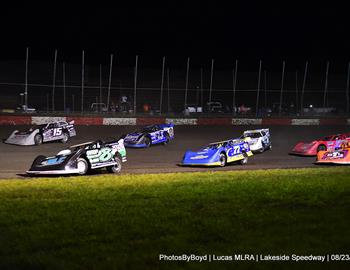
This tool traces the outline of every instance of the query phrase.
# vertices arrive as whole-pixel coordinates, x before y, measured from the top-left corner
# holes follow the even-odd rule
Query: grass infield
[[[343,269],[349,269],[350,261],[341,263],[293,262],[273,262],[223,261],[207,262],[159,261],[159,254],[176,255],[188,254],[205,255],[261,254],[266,255],[296,254],[303,255],[350,254],[350,169],[346,167],[274,170],[163,174],[143,175],[106,175],[86,177],[39,178],[25,180],[0,180],[0,269],[185,269],[211,269],[215,268],[240,269],[287,269],[296,267],[306,269]]]

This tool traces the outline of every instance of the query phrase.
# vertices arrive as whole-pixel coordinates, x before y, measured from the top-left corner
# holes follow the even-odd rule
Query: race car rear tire
[[[220,165],[222,167],[226,166],[227,160],[226,155],[223,153],[221,153],[219,157]]]
[[[122,163],[120,159],[116,157],[115,156],[115,161],[118,163],[112,166],[110,166],[106,168],[109,173],[120,173],[122,168]]]
[[[259,153],[263,153],[265,150],[265,144],[263,143],[260,145],[263,146],[259,149]]]
[[[149,137],[145,137],[144,142],[146,146],[146,148],[150,147],[151,143],[151,141]]]
[[[319,145],[317,149],[317,152],[322,151],[326,151],[327,149],[325,145]]]
[[[83,158],[79,158],[77,161],[77,167],[79,171],[78,173],[81,175],[83,175],[87,173],[88,169],[88,165],[87,161]]]
[[[248,162],[248,155],[246,153],[242,153],[242,154],[244,157],[241,161],[240,159],[240,164],[243,165],[247,164]]]
[[[69,139],[69,134],[66,132],[63,133],[63,138],[61,140],[62,143],[67,143]]]
[[[37,133],[34,137],[34,141],[35,145],[41,145],[43,141],[43,139],[42,135],[38,133],[38,135]]]

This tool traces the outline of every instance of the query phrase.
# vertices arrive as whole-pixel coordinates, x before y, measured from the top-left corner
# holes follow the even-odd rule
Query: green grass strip
[[[0,180],[0,269],[175,269],[212,269],[217,267],[231,269],[271,269],[271,265],[279,269],[291,268],[296,263],[216,262],[192,263],[168,261],[159,261],[159,254],[175,255],[190,254],[204,255],[261,254],[277,255],[281,254],[320,255],[350,252],[350,171],[348,167],[246,171],[136,175],[106,175],[86,177],[37,178],[26,180]],[[308,263],[305,269],[328,269],[332,264]]]

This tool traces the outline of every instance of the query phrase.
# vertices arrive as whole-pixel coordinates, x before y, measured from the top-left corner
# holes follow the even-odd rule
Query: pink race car
[[[301,142],[297,143],[297,144],[290,153],[290,154],[306,156],[316,156],[319,151],[324,151],[335,150],[340,148],[342,143],[348,141],[350,141],[350,133],[346,133],[342,134],[332,135],[310,142]]]

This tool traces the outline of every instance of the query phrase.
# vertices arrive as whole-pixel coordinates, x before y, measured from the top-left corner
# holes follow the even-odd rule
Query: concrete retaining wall
[[[28,116],[0,116],[0,125],[21,125],[42,124],[59,120],[64,121],[74,121],[76,125],[148,125],[166,123],[172,123],[176,125],[350,125],[350,118],[318,119],[309,119],[277,118],[172,118],[156,117],[150,118],[142,117],[120,118],[98,117],[68,117]]]

